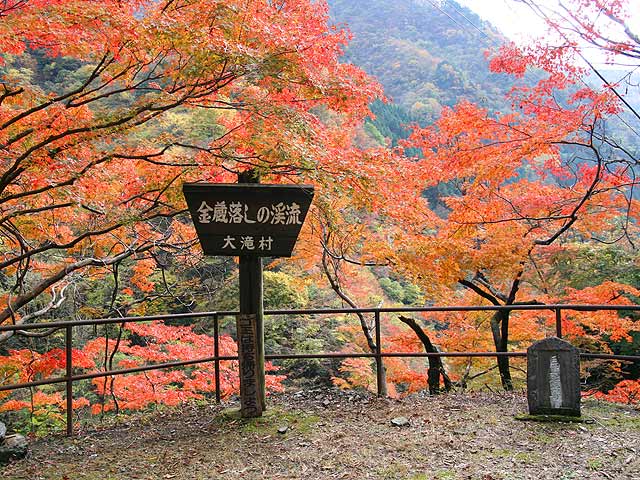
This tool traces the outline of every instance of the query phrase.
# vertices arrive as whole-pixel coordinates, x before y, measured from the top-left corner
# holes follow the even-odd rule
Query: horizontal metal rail
[[[527,352],[437,352],[433,353],[419,352],[384,352],[379,354],[375,353],[355,353],[330,352],[317,354],[273,354],[265,355],[265,360],[302,359],[332,359],[355,358],[416,358],[439,357],[467,358],[520,357],[526,357]],[[219,361],[238,361],[238,356],[218,356],[201,358],[190,360],[145,365],[123,369],[118,369],[75,375],[70,377],[72,381],[77,381],[105,377],[138,373],[146,371],[180,367]],[[47,379],[0,386],[0,392],[32,387],[62,383],[68,381],[67,377],[53,377]],[[589,353],[580,353],[580,358],[591,359],[602,359],[622,361],[640,361],[640,356],[620,355]]]
[[[52,322],[39,324],[17,325],[0,325],[0,332],[12,331],[16,332],[45,329],[51,334],[58,330],[65,329],[66,376],[56,377],[0,386],[0,392],[56,384],[66,384],[67,400],[67,434],[71,436],[73,427],[73,409],[72,402],[74,382],[85,380],[137,373],[153,370],[182,367],[214,362],[216,400],[220,402],[220,361],[239,361],[237,356],[219,356],[219,318],[237,316],[237,311],[203,312],[135,317],[107,318]],[[130,368],[91,372],[73,375],[72,353],[72,329],[75,327],[133,323],[163,320],[189,319],[190,318],[212,318],[214,333],[214,355],[197,359],[149,364]],[[571,304],[535,305],[521,305],[495,306],[449,306],[334,309],[267,310],[263,313],[267,316],[284,315],[341,315],[373,313],[376,338],[376,351],[369,353],[343,352],[329,352],[314,354],[275,354],[265,355],[265,360],[371,358],[376,360],[378,392],[380,392],[381,382],[382,362],[384,358],[470,357],[525,357],[527,352],[383,352],[381,344],[381,314],[386,313],[470,312],[489,311],[550,311],[555,313],[556,335],[562,338],[562,312],[567,310],[583,312],[592,311],[640,311],[640,305],[627,306],[609,305],[575,305]],[[601,353],[587,353],[580,353],[581,358],[636,362],[640,361],[640,355],[616,355]]]
[[[267,316],[284,315],[317,315],[336,314],[381,313],[396,313],[449,312],[498,311],[529,311],[533,310],[544,311],[570,310],[575,311],[600,311],[604,310],[633,311],[640,311],[640,305],[625,306],[613,305],[587,305],[561,304],[521,305],[482,306],[445,306],[411,307],[366,308],[348,309],[311,309],[289,310],[265,310],[263,314]],[[112,324],[133,323],[158,320],[169,320],[210,317],[234,317],[240,313],[237,311],[212,311],[210,312],[201,312],[145,316],[90,319],[50,322],[38,324],[16,325],[0,325],[0,332],[9,331],[62,328],[81,326],[94,326]]]

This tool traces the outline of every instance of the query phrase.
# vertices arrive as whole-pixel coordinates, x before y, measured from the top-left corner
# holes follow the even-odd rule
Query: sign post
[[[237,339],[239,362],[240,394],[241,396],[241,413],[242,417],[251,418],[261,416],[264,409],[260,393],[261,372],[264,373],[264,363],[260,364],[260,357],[258,351],[256,316],[239,314],[236,322],[237,330]]]
[[[254,183],[259,179],[246,173],[238,179],[248,183],[224,184],[192,183],[183,185],[183,192],[201,244],[205,255],[218,256],[239,256],[240,314],[237,321],[241,390],[241,412],[243,417],[260,417],[266,406],[264,359],[263,294],[262,257],[290,257],[315,192],[312,185],[273,185]]]

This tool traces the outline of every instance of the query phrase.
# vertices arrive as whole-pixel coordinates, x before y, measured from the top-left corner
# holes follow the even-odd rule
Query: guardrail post
[[[385,381],[383,377],[384,373],[383,366],[383,360],[381,355],[382,351],[381,346],[381,334],[380,315],[380,311],[376,310],[374,313],[374,318],[376,345],[376,357],[375,355],[376,366],[377,395],[382,397],[382,387]]]
[[[214,323],[214,358],[215,356],[214,364],[215,386],[215,391],[216,401],[218,404],[221,402],[220,387],[220,371],[219,348],[219,318],[216,313],[213,317]]]
[[[556,337],[561,338],[562,338],[562,312],[560,308],[556,308],[555,310],[556,318]]]
[[[67,326],[65,330],[65,350],[66,356],[65,360],[66,370],[66,417],[66,436],[72,436],[73,432],[73,381],[72,377],[73,375],[72,352],[72,326]]]

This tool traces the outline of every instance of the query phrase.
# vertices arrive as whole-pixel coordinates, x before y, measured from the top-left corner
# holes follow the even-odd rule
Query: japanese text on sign
[[[230,249],[251,250],[272,251],[273,239],[270,235],[266,237],[263,236],[258,239],[258,237],[250,236],[236,236],[227,235],[224,239],[223,249]]]
[[[232,202],[228,204],[224,201],[215,202],[211,207],[206,201],[202,201],[198,209],[198,222],[202,224],[216,223],[231,224],[253,224],[257,223],[261,224],[282,225],[301,225],[300,215],[301,215],[300,205],[294,202],[290,204],[286,204],[282,202],[268,206],[263,206],[258,209],[254,217],[251,219],[248,213],[249,206],[240,202]]]

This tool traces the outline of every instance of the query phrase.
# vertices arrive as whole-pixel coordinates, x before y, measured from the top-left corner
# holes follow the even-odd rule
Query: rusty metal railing
[[[0,325],[0,332],[14,331],[18,334],[24,331],[46,329],[49,335],[61,330],[65,330],[65,376],[50,378],[0,386],[0,392],[56,384],[65,384],[66,398],[66,433],[70,436],[73,432],[73,383],[83,380],[113,376],[214,362],[215,401],[220,402],[220,362],[238,360],[238,356],[219,356],[220,318],[234,316],[239,313],[235,311],[216,311],[210,312],[160,315],[137,317],[124,317],[50,322],[39,324],[15,325]],[[74,375],[72,353],[74,327],[134,323],[158,320],[175,320],[176,319],[212,318],[213,322],[214,351],[212,356],[188,360],[144,365],[130,368],[108,370]],[[331,352],[316,354],[275,354],[265,355],[265,360],[301,359],[374,358],[376,365],[377,392],[381,391],[384,358],[398,357],[405,358],[438,357],[525,357],[527,352],[438,352],[434,353],[420,352],[382,352],[381,315],[385,313],[464,312],[495,311],[552,311],[555,316],[555,335],[562,339],[562,311],[640,311],[640,305],[554,305],[468,306],[393,307],[389,308],[270,310],[264,312],[264,316],[291,315],[373,314],[376,348],[375,352],[364,353]],[[640,355],[616,355],[600,353],[580,353],[581,358],[627,361],[640,362]]]

